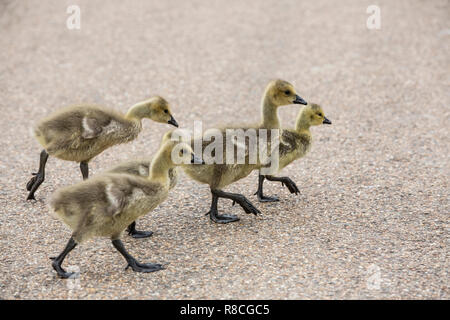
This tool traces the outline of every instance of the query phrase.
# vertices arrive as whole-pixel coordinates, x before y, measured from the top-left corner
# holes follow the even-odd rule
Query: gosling
[[[143,159],[141,160],[133,160],[126,162],[120,164],[106,171],[108,173],[121,173],[134,175],[143,177],[147,177],[150,173],[150,169],[151,159]],[[136,222],[134,221],[127,227],[127,231],[129,235],[136,239],[145,238],[152,236],[153,232],[151,231],[141,231],[136,229]],[[173,167],[175,168],[170,168],[168,172],[170,181],[169,190],[173,189],[177,185],[179,175],[178,171],[178,167]],[[161,145],[170,140],[172,131],[168,131],[163,137],[162,140]]]
[[[240,205],[246,213],[252,213],[256,215],[261,212],[242,194],[232,193],[222,191],[223,188],[249,175],[251,171],[260,168],[260,163],[253,164],[249,164],[246,158],[245,164],[209,164],[202,166],[184,166],[183,169],[189,177],[201,183],[209,184],[212,197],[212,201],[210,211],[206,214],[209,215],[211,220],[217,223],[228,223],[240,220],[236,215],[219,215],[217,207],[219,198],[227,198]],[[256,129],[257,134],[260,129],[280,129],[280,121],[278,115],[278,107],[293,104],[308,104],[300,96],[296,94],[295,88],[289,82],[279,79],[270,82],[265,90],[262,101],[262,123],[252,126],[233,126],[233,129],[241,129],[241,130]],[[202,154],[208,145],[204,140],[202,144],[191,138],[191,148],[197,145],[202,145]],[[222,140],[223,146],[222,150],[226,150],[226,141],[229,140],[225,138]],[[222,136],[226,137],[226,129],[221,129]],[[248,154],[248,147],[245,152]]]
[[[323,110],[318,104],[313,103],[301,108],[297,117],[295,129],[284,129],[282,132],[282,138],[279,147],[279,166],[278,171],[281,171],[285,167],[294,161],[305,156],[309,152],[312,141],[312,136],[309,127],[324,124],[332,125],[331,121],[325,117]],[[297,194],[299,190],[295,183],[288,177],[278,177],[270,175],[265,175],[259,174],[258,189],[256,193],[260,202],[280,201],[277,197],[268,197],[263,195],[263,184],[264,180],[275,181],[281,182],[283,186],[287,186],[290,191]]]
[[[41,152],[38,172],[33,174],[26,187],[29,192],[27,200],[35,200],[35,192],[45,180],[45,168],[49,155],[65,160],[79,162],[83,179],[87,179],[89,175],[88,162],[106,149],[120,143],[126,143],[136,139],[142,128],[141,119],[148,118],[159,123],[167,123],[179,127],[171,113],[168,102],[158,95],[131,107],[126,115],[94,105],[84,105],[65,108],[54,113],[39,122],[34,130],[35,137],[44,148]]]
[[[127,268],[131,267],[134,272],[153,272],[163,269],[162,264],[144,264],[139,262],[128,253],[120,240],[120,236],[127,226],[141,216],[151,211],[167,198],[170,185],[169,170],[175,167],[179,161],[186,163],[196,163],[200,161],[194,154],[190,146],[184,143],[177,143],[170,141],[162,145],[150,164],[150,173],[147,178],[125,174],[109,173],[101,174],[93,178],[59,190],[52,199],[51,204],[52,214],[70,227],[73,231],[72,235],[65,248],[58,257],[53,259],[52,266],[60,278],[69,278],[73,273],[66,272],[61,266],[68,253],[80,243],[94,237],[110,237],[113,245],[127,261]],[[172,154],[178,157],[177,162],[173,160]]]

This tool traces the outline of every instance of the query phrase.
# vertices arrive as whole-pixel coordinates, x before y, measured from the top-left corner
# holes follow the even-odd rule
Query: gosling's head
[[[203,160],[196,156],[193,150],[190,145],[184,142],[181,142],[170,140],[170,138],[165,135],[163,139],[168,139],[163,144],[162,150],[163,149],[169,162],[174,166],[184,164],[206,164]]]
[[[324,124],[328,124],[330,125],[333,123],[327,118],[326,118],[322,108],[319,104],[311,103],[307,105],[300,111],[299,122],[298,120],[299,124],[300,122],[305,125],[312,126]]]
[[[162,123],[167,123],[172,125],[178,128],[178,124],[172,115],[169,103],[163,98],[159,96],[155,96],[136,105],[131,108],[128,114],[139,118],[140,119],[144,118],[148,118],[154,121]]]
[[[270,82],[266,88],[265,95],[265,99],[269,99],[275,106],[280,106],[294,104],[301,104],[305,105],[308,103],[298,95],[293,85],[286,81],[279,79]]]

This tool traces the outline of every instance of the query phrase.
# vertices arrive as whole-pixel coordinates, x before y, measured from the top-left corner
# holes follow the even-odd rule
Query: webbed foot
[[[225,215],[219,215],[218,213],[212,214],[211,215],[211,211],[209,211],[206,215],[210,214],[210,219],[216,223],[220,223],[224,224],[232,222],[233,222],[241,220],[235,215],[229,215],[223,214]]]
[[[136,239],[139,239],[151,237],[153,234],[153,232],[151,231],[141,231],[136,230],[132,231],[129,231],[129,235]]]
[[[53,268],[57,273],[60,278],[65,279],[73,277],[78,273],[72,272],[67,272],[63,269],[58,261],[57,262],[55,258],[53,258],[52,266]]]
[[[239,204],[243,209],[246,213],[252,213],[255,215],[257,215],[261,213],[246,197],[242,195],[238,195],[232,200],[235,202]]]
[[[136,239],[140,239],[149,237],[153,235],[153,232],[151,231],[142,231],[136,230],[136,222],[134,222],[130,224],[127,229],[129,235]]]
[[[259,202],[276,202],[280,201],[278,197],[274,196],[267,196],[261,195],[257,193],[254,194],[257,195],[257,198]]]
[[[165,268],[160,264],[152,263],[146,264],[140,263],[136,261],[130,261],[125,269],[126,270],[130,267],[131,267],[133,271],[138,272],[148,273],[157,271],[162,270]]]
[[[282,180],[280,180],[282,184],[282,186],[286,186],[291,193],[299,194],[300,192],[300,191],[293,180],[288,177],[283,177]]]

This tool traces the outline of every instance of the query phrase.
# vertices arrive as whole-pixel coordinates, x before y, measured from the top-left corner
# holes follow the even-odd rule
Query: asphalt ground
[[[0,299],[231,299],[376,299],[448,299],[449,239],[449,38],[449,1],[379,1],[381,29],[368,30],[366,8],[373,3],[365,1],[126,1],[45,1],[1,1],[0,6],[0,129]],[[228,201],[220,201],[221,211],[239,215],[241,221],[226,225],[213,224],[205,215],[211,202],[208,187],[183,177],[166,202],[138,222],[139,228],[155,231],[153,237],[138,241],[124,234],[123,241],[130,252],[141,261],[164,263],[166,270],[144,275],[124,270],[125,262],[107,239],[95,239],[72,250],[64,265],[80,271],[79,280],[58,280],[48,258],[61,252],[70,235],[70,229],[49,215],[47,204],[54,190],[81,180],[78,164],[49,158],[46,180],[36,194],[38,201],[26,202],[25,184],[37,168],[40,147],[29,132],[35,121],[64,106],[81,102],[97,103],[125,112],[129,106],[156,93],[167,99],[180,126],[192,129],[194,121],[202,121],[203,128],[260,120],[260,99],[265,86],[273,77],[291,81],[305,100],[321,104],[332,125],[313,128],[313,145],[309,154],[279,173],[293,178],[302,193],[295,197],[278,183],[266,183],[266,193],[279,195],[280,203],[260,204],[256,201],[257,172],[228,187],[228,191],[244,193],[262,212],[261,216],[248,215]],[[144,121],[144,130],[135,142],[110,148],[91,162],[92,176],[127,159],[152,157],[167,126]],[[67,6],[77,4],[81,9],[81,29],[66,28]],[[293,105],[279,110],[283,127],[292,127],[299,106]]]

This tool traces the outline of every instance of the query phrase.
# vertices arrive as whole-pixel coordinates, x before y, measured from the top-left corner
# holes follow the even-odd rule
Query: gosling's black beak
[[[199,158],[194,154],[192,152],[191,157],[191,164],[205,164],[204,160],[203,160]]]
[[[298,95],[297,96],[296,94],[295,99],[293,102],[294,104],[298,104],[307,105],[307,102]]]
[[[324,116],[323,124],[327,124],[331,125],[332,123],[330,120],[325,117]]]
[[[168,122],[170,124],[176,127],[177,127],[179,126],[177,122],[172,115],[170,119]]]

